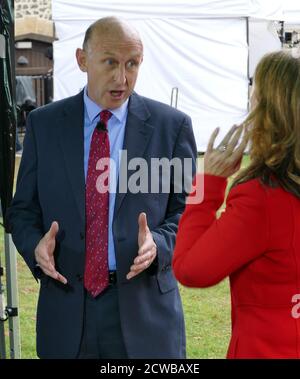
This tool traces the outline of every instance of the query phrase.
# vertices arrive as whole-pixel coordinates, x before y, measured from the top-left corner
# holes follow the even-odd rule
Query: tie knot
[[[107,123],[110,118],[111,118],[112,114],[109,110],[104,110],[100,112],[100,121],[102,121],[105,125],[106,127],[107,125]]]

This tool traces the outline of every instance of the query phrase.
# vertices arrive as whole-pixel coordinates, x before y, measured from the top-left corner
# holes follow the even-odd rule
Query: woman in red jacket
[[[204,175],[199,174],[198,179],[204,180],[204,200],[198,204],[192,204],[193,192],[187,200],[186,209],[180,221],[173,261],[173,267],[176,278],[185,286],[194,287],[208,287],[216,284],[229,275],[230,280],[232,311],[232,335],[228,351],[227,358],[300,358],[300,60],[284,52],[277,52],[265,56],[257,66],[255,77],[255,89],[252,98],[252,110],[243,127],[233,127],[223,140],[218,148],[213,148],[218,129],[213,133],[204,158]],[[250,140],[250,165],[237,176],[227,199],[226,210],[218,220],[215,213],[223,203],[227,178],[238,170],[248,136]],[[248,130],[239,146],[238,141],[243,128]]]

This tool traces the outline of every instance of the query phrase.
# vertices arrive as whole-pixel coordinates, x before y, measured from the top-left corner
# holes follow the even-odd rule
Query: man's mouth
[[[123,95],[125,91],[121,90],[113,90],[111,91],[110,92],[111,96],[115,99],[119,99],[122,98]]]

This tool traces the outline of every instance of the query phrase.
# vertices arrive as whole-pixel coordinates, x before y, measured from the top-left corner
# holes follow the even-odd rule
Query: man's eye
[[[127,62],[127,68],[132,68],[136,66],[137,66],[137,62],[135,61],[131,61]]]
[[[116,62],[112,59],[106,59],[105,62],[107,65],[112,65]]]

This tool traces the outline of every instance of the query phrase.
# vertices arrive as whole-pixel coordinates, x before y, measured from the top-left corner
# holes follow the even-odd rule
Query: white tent
[[[178,88],[178,108],[192,117],[198,151],[204,151],[211,132],[217,126],[221,127],[221,135],[225,133],[232,124],[241,122],[247,113],[248,99],[248,77],[252,72],[258,59],[265,51],[266,44],[270,45],[268,20],[281,20],[283,12],[281,0],[272,1],[260,0],[151,0],[104,0],[100,1],[88,0],[52,0],[52,9],[58,40],[54,44],[54,100],[60,99],[78,92],[86,84],[86,76],[78,69],[75,59],[75,50],[82,45],[85,30],[92,22],[101,17],[113,15],[129,19],[130,23],[139,30],[145,47],[145,54],[136,88],[137,92],[170,105],[172,88]],[[255,46],[255,40],[262,40],[263,35],[268,36],[267,41],[257,53],[250,54],[250,68],[248,60],[248,40]],[[254,20],[263,20],[264,24],[260,24],[260,33],[256,36],[250,22],[250,38],[247,19],[249,16]],[[274,43],[269,49],[281,48],[273,33]]]
[[[284,5],[284,14],[283,18],[284,22],[284,29],[287,30],[291,31],[292,30],[299,34],[300,26],[300,1],[298,0],[286,0],[285,4]],[[300,45],[298,44],[293,47],[292,46],[292,51],[295,55],[299,57],[300,55]],[[295,39],[299,39],[299,37],[297,38]]]
[[[284,1],[283,12],[283,21],[287,24],[292,24],[299,25],[300,23],[300,1],[298,0],[286,0]]]

